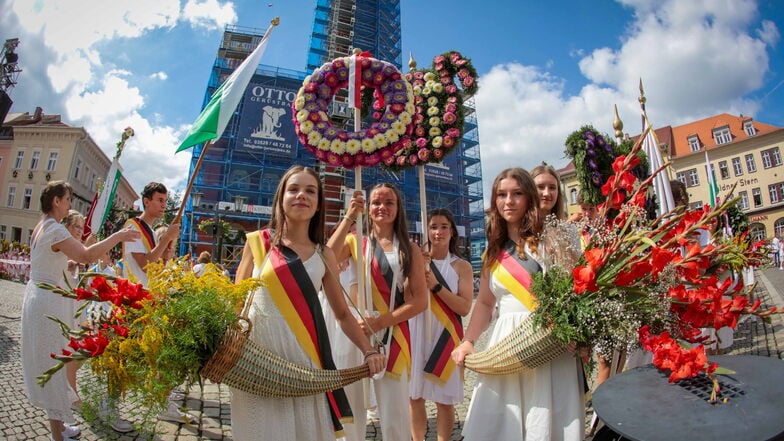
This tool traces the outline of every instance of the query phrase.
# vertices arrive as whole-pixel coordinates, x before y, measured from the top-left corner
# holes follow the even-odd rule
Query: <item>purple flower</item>
[[[590,131],[585,131],[583,135],[584,135],[584,139],[594,139],[594,133]]]
[[[600,173],[596,172],[593,172],[591,176],[591,180],[592,184],[596,187],[601,187],[602,183],[602,177]]]
[[[598,167],[596,163],[593,159],[590,159],[588,162],[589,170],[596,172],[598,171]]]
[[[596,154],[595,150],[592,148],[590,147],[586,149],[586,153],[589,158],[594,158]]]

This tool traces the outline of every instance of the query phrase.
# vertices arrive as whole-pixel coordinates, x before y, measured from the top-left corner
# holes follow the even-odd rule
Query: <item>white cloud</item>
[[[180,10],[180,0],[135,0],[131,2],[107,2],[103,0],[80,0],[78,7],[67,1],[44,1],[0,0],[0,10],[7,11],[0,19],[0,28],[19,36],[22,43],[19,56],[24,62],[24,71],[19,86],[25,90],[22,99],[15,99],[14,111],[32,111],[35,106],[46,106],[44,113],[62,113],[64,122],[77,126],[83,126],[108,156],[113,155],[116,142],[125,127],[132,126],[136,133],[123,154],[125,174],[135,188],[139,189],[150,180],[160,180],[172,189],[183,183],[187,176],[190,155],[174,153],[184,132],[183,127],[173,127],[162,124],[157,114],[145,119],[140,113],[145,104],[145,92],[140,89],[142,77],[131,71],[141,60],[132,58],[138,53],[128,52],[123,66],[105,65],[100,54],[105,50],[123,50],[123,40],[132,40],[159,29],[170,30],[181,21],[193,27],[219,29],[238,19],[232,2],[221,3],[215,0],[199,1],[189,0]],[[168,79],[167,72],[159,71],[149,75],[150,79],[164,81]]]
[[[214,29],[222,29],[228,24],[234,24],[237,20],[237,16],[233,3],[222,4],[217,0],[206,0],[202,1],[196,0],[188,0],[183,9],[182,14],[183,18],[189,22],[193,27],[202,27],[209,30]]]
[[[762,21],[759,29],[755,29],[758,11],[752,0],[695,1],[622,0],[624,4],[633,9],[634,18],[618,48],[599,48],[586,52],[581,49],[572,50],[569,55],[582,57],[577,64],[588,82],[576,96],[565,96],[565,81],[536,67],[517,64],[496,65],[480,78],[480,90],[476,99],[482,149],[483,177],[486,205],[493,179],[504,168],[514,165],[529,169],[544,161],[561,168],[569,162],[563,158],[563,143],[568,134],[585,124],[592,124],[602,132],[612,134],[613,104],[617,104],[627,133],[639,133],[638,81],[643,80],[648,101],[647,109],[653,125],[678,124],[720,112],[755,114],[760,103],[744,97],[760,88],[769,69],[768,49],[779,40],[779,30],[773,22]]]

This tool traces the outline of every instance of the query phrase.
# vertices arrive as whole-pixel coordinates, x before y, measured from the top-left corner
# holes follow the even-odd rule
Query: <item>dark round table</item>
[[[721,366],[736,371],[731,375],[719,375],[721,391],[719,404],[708,403],[712,384],[708,378],[702,375],[695,379],[683,380],[673,384],[668,383],[668,376],[651,365],[633,369],[612,377],[601,385],[593,394],[592,401],[595,413],[611,430],[629,440],[636,441],[724,440],[735,441],[784,440],[784,361],[775,358],[754,356],[717,356],[709,358]]]

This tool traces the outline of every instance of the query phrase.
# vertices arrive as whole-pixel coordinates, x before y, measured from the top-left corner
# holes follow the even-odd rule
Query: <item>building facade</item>
[[[283,174],[293,164],[312,166],[319,171],[325,191],[328,233],[342,216],[346,198],[354,188],[355,171],[339,167],[331,167],[319,162],[297,141],[292,120],[291,104],[307,73],[333,59],[350,55],[355,47],[401,67],[400,0],[317,0],[306,73],[265,66],[258,68],[235,115],[221,138],[208,149],[203,166],[196,176],[194,190],[198,197],[186,201],[180,252],[194,255],[209,249],[230,267],[237,261],[243,240],[240,236],[245,231],[256,229],[268,222],[275,189]],[[478,267],[484,240],[481,169],[477,123],[473,100],[466,101],[466,123],[464,141],[443,163],[424,167],[428,208],[445,207],[454,212],[466,252]],[[226,30],[214,64],[205,96],[205,106],[211,95],[253,49],[263,36],[259,30],[230,26]],[[392,182],[402,191],[410,227],[416,240],[421,240],[419,186],[416,169],[396,174],[374,166],[362,169],[363,188],[367,189],[379,182]],[[345,94],[340,94],[333,99],[330,117],[334,125],[344,127],[353,120],[353,114],[346,104]],[[202,226],[218,221],[229,228],[228,235]],[[191,175],[204,146],[197,146],[192,152]],[[219,238],[224,243],[216,247]]]
[[[17,242],[28,244],[34,227],[40,219],[40,193],[49,181],[62,180],[69,182],[73,186],[72,208],[86,215],[98,185],[107,175],[111,161],[90,136],[84,128],[71,126],[61,121],[60,115],[44,115],[41,109],[37,108],[33,115],[26,113],[12,113],[8,115],[0,133],[0,178],[3,182],[0,209],[0,240]],[[123,209],[130,209],[139,196],[123,177],[115,197],[115,205]]]
[[[686,184],[691,208],[697,208],[710,203],[708,164],[713,172],[718,189],[718,196],[722,198],[730,194],[739,198],[739,207],[749,218],[751,236],[756,240],[770,239],[776,234],[784,237],[784,166],[781,161],[784,150],[784,129],[757,121],[747,116],[723,113],[675,127],[667,126],[655,130],[664,159],[671,161],[671,165],[666,171],[671,179],[676,179]],[[576,200],[579,189],[573,163],[559,170],[567,196],[567,205],[570,214],[580,210]]]

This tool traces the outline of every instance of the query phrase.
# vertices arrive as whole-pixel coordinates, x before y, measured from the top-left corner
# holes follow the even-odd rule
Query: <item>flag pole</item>
[[[203,163],[207,151],[212,144],[212,140],[208,140],[204,145],[201,152],[199,157],[190,176],[188,184],[185,191],[177,214],[172,222],[173,223],[177,223],[181,220],[186,203],[191,192],[197,175]]]

